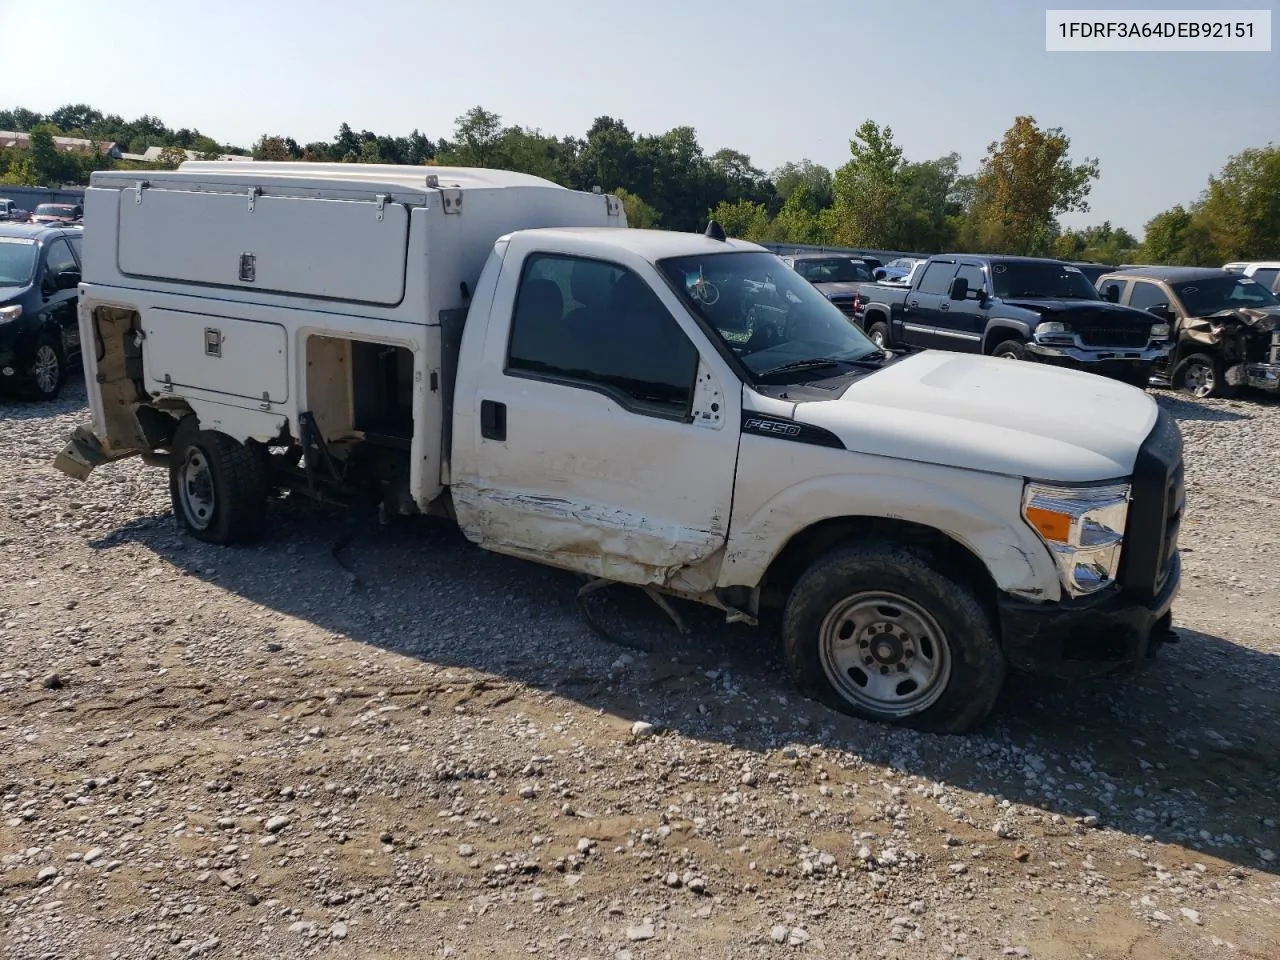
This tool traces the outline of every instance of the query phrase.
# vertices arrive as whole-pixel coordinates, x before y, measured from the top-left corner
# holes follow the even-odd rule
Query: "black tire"
[[[1139,389],[1147,390],[1150,384],[1151,375],[1150,371],[1145,368],[1138,372],[1128,371],[1118,378],[1124,382]]]
[[[1175,368],[1171,378],[1171,384],[1178,391],[1189,394],[1199,399],[1208,399],[1222,396],[1226,392],[1225,373],[1221,361],[1212,355],[1204,353],[1193,353],[1180,360]]]
[[[41,335],[37,340],[31,363],[25,372],[27,391],[31,398],[38,401],[52,401],[59,396],[66,380],[66,365],[64,353],[56,338],[46,333]]]
[[[883,321],[874,321],[867,329],[867,335],[870,340],[882,349],[888,349],[892,347],[891,336],[889,325]]]
[[[1003,684],[1007,667],[991,615],[967,582],[944,571],[920,552],[888,543],[869,543],[835,548],[815,561],[796,583],[783,611],[782,634],[788,667],[799,688],[808,695],[847,715],[937,733],[961,733],[971,730],[989,716]],[[894,685],[894,696],[919,696],[918,702],[868,703],[875,695],[846,693],[860,686],[865,691],[892,685],[888,677],[902,676],[912,665],[929,659],[939,669],[936,680],[902,694],[912,675]],[[851,619],[858,610],[882,619],[856,628]],[[836,635],[846,638],[844,661],[837,664]],[[911,623],[920,623],[933,632],[909,636]],[[844,676],[845,692],[833,682],[833,675]],[[850,618],[835,626],[847,604]],[[855,661],[866,660],[871,658],[871,672]]]
[[[172,442],[170,462],[170,490],[173,512],[180,526],[196,539],[221,545],[253,542],[259,538],[265,528],[268,485],[266,466],[257,451],[219,432],[200,430],[194,417],[187,417],[179,426]]]
[[[993,357],[1023,361],[1029,360],[1029,355],[1025,343],[1019,339],[1011,338],[998,343],[990,352]]]

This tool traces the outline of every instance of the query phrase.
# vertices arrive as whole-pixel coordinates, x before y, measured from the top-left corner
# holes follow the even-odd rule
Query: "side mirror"
[[[71,289],[77,287],[81,281],[81,273],[77,270],[66,270],[58,273],[55,278],[56,289],[60,290]]]
[[[952,282],[949,291],[948,296],[950,300],[959,301],[966,299],[969,288],[967,280],[962,277],[956,277]]]
[[[1119,284],[1112,283],[1105,286],[1104,291],[1104,298],[1107,302],[1114,303],[1118,303],[1120,298],[1121,289]]]
[[[877,281],[883,280],[887,275],[887,271],[883,268],[876,268],[872,274],[874,279]]]
[[[1157,303],[1146,308],[1147,312],[1162,320],[1167,320],[1171,313],[1169,303]]]

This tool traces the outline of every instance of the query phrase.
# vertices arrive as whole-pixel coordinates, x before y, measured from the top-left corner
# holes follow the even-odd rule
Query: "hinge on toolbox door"
[[[256,186],[249,188],[248,195],[248,212],[254,212],[255,208],[256,199],[261,193],[261,188]]]
[[[441,193],[444,200],[444,212],[447,214],[456,214],[460,216],[463,196],[462,189],[442,189]]]
[[[388,195],[380,195],[375,196],[376,204],[376,218],[379,222],[383,221],[385,206],[389,199]]]

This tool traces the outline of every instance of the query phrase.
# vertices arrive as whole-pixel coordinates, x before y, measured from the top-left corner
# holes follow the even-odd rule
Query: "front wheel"
[[[265,465],[254,450],[219,432],[200,430],[193,418],[187,418],[178,428],[172,444],[170,460],[170,491],[174,514],[182,528],[199,540],[222,545],[251,542],[261,536],[265,523],[268,479]]]
[[[1028,360],[1028,353],[1025,345],[1022,341],[1015,339],[1010,339],[1002,342],[993,349],[992,356],[1000,359],[1021,360]]]
[[[783,638],[788,666],[798,686],[807,694],[848,715],[940,733],[962,733],[975,727],[990,714],[1004,680],[1006,666],[991,618],[969,584],[945,572],[921,554],[889,543],[839,547],[817,560],[797,581],[783,614]]]
[[[1221,396],[1224,391],[1225,381],[1221,365],[1214,357],[1203,353],[1196,353],[1185,358],[1176,366],[1171,380],[1175,389],[1190,394],[1198,399],[1206,399]]]
[[[31,394],[36,400],[47,401],[57,399],[65,382],[65,368],[63,355],[55,339],[45,334],[38,341],[28,373],[28,378]]]

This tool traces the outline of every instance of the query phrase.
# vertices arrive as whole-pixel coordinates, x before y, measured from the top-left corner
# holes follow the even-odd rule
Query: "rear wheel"
[[[1021,360],[1028,360],[1028,355],[1025,344],[1021,341],[1016,339],[1008,339],[996,345],[992,352],[992,356],[1000,359]]]
[[[260,537],[265,525],[268,481],[265,462],[254,450],[219,432],[200,430],[193,417],[189,418],[178,427],[172,446],[170,461],[170,491],[174,513],[180,525],[195,538],[217,544],[248,543]]]
[[[972,729],[989,715],[1003,684],[1006,666],[991,617],[968,583],[941,570],[924,555],[893,544],[868,544],[840,547],[819,558],[798,580],[783,614],[783,636],[788,667],[801,690],[837,710],[853,716],[936,732],[959,733]]]
[[[1214,398],[1223,395],[1225,384],[1225,380],[1220,362],[1209,354],[1197,353],[1188,356],[1178,363],[1172,377],[1172,385],[1178,390],[1200,399]]]
[[[888,324],[882,321],[876,321],[870,325],[867,331],[868,338],[881,350],[890,348],[890,336]]]

